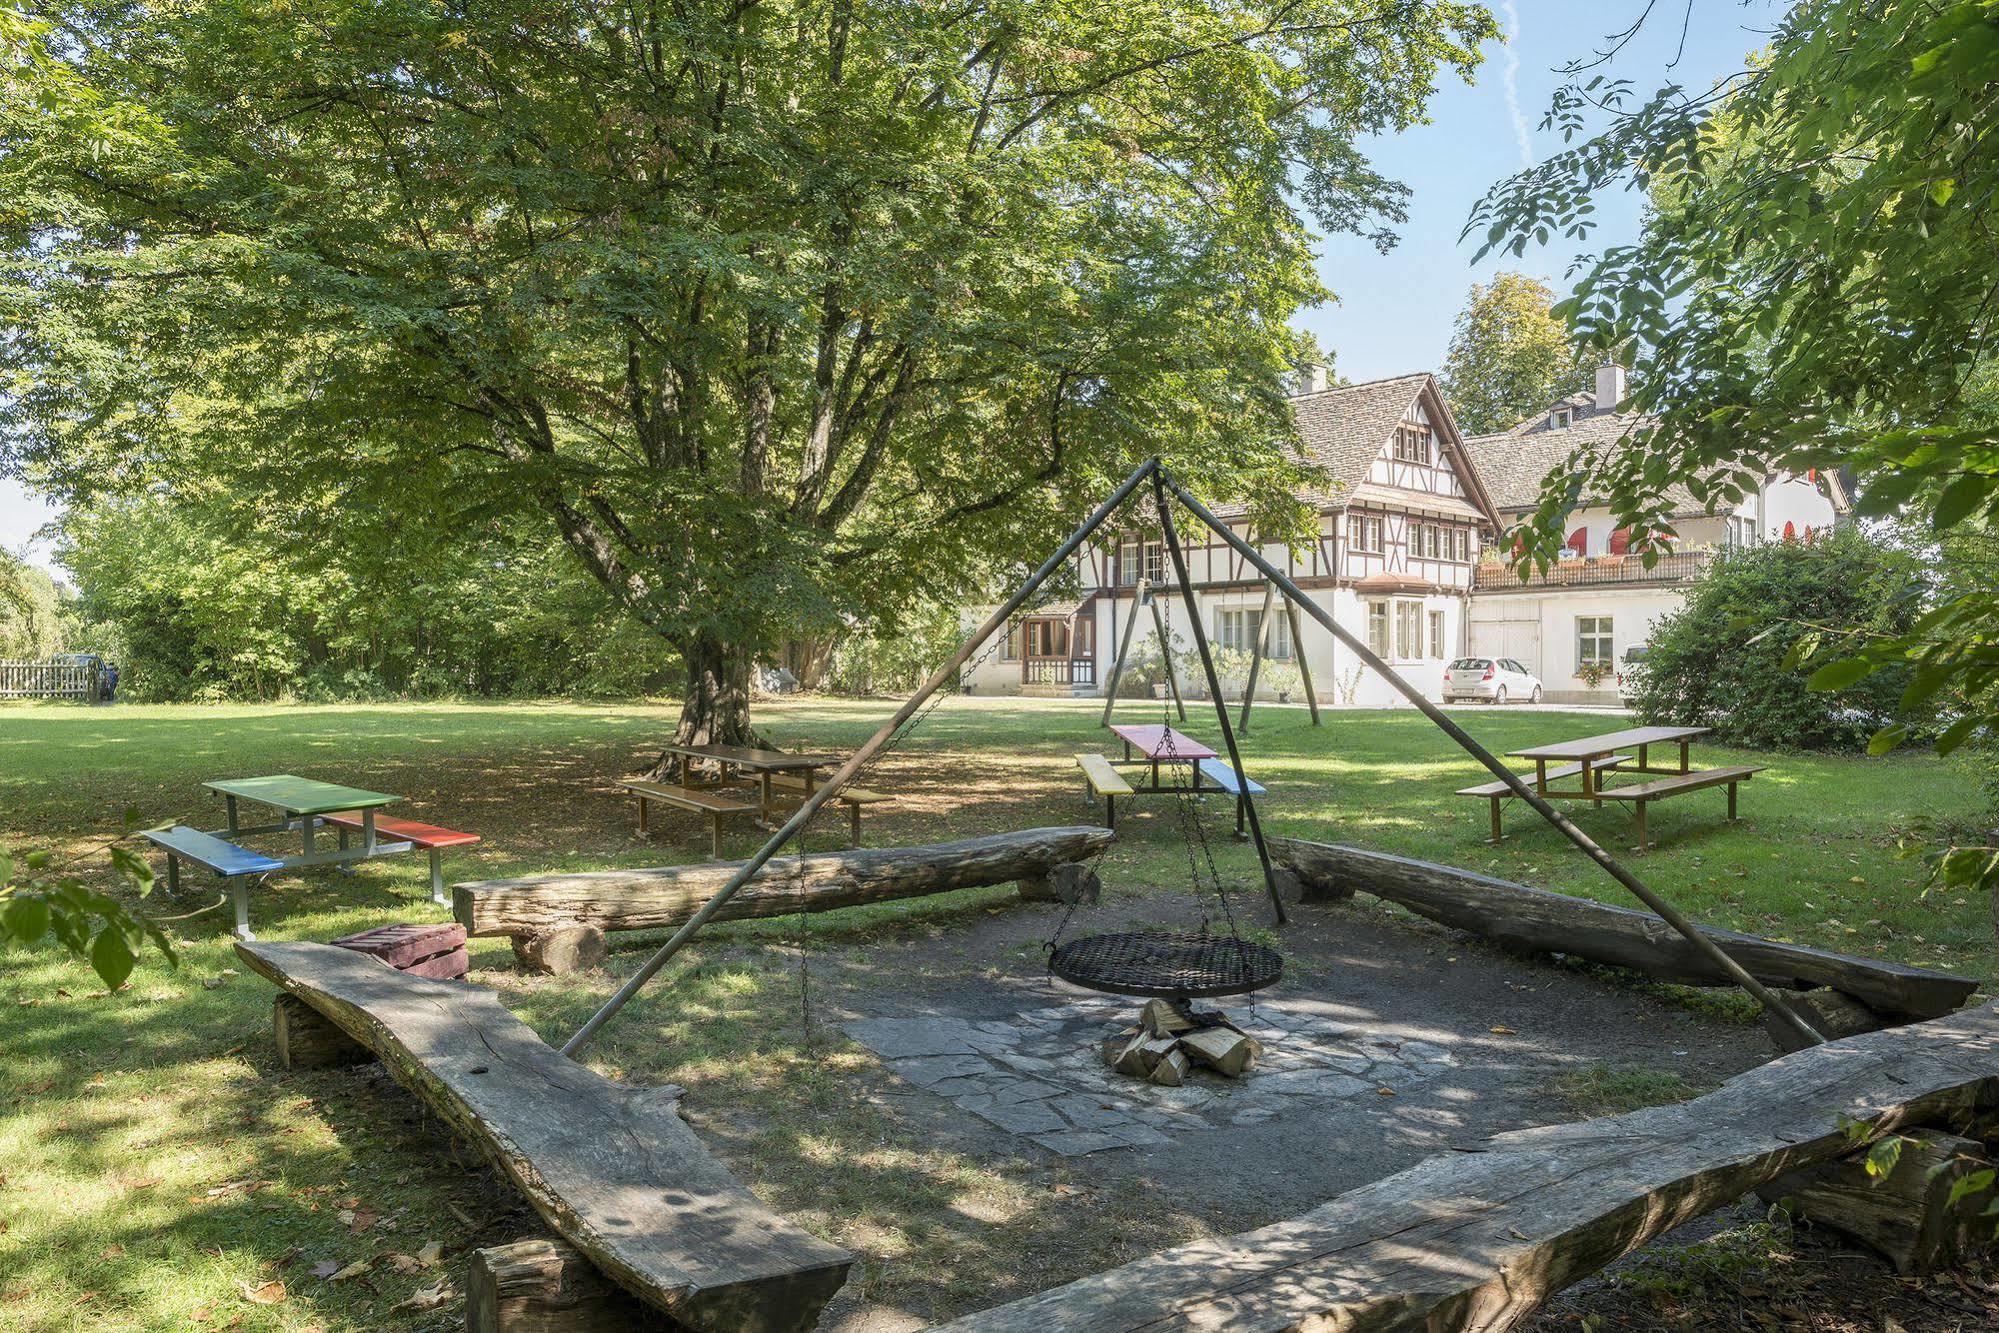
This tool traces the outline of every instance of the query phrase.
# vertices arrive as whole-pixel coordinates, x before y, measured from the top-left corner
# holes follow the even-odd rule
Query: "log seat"
[[[391,1073],[500,1167],[553,1229],[619,1285],[691,1329],[787,1332],[812,1328],[826,1303],[843,1283],[853,1257],[765,1208],[702,1144],[677,1114],[678,1087],[642,1088],[612,1082],[550,1048],[483,987],[415,978],[353,951],[316,943],[238,943],[241,960],[379,1056]]]

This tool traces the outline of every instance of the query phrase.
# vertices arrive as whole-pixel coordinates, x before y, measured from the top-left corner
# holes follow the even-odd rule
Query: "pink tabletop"
[[[1217,752],[1164,725],[1115,725],[1108,728],[1145,758],[1153,760],[1175,759],[1196,760],[1217,757]]]

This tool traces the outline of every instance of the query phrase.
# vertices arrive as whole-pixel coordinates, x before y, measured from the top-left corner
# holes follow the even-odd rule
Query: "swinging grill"
[[[1231,936],[1143,930],[1094,935],[1062,943],[1050,953],[1049,968],[1058,978],[1100,992],[1186,1001],[1196,998],[1250,993],[1270,986],[1282,977],[1282,957],[1270,947]]]

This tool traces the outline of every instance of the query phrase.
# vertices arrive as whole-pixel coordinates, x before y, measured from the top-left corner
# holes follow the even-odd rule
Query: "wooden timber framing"
[[[1340,1196],[1299,1217],[1233,1236],[1192,1243],[945,1325],[953,1333],[1183,1333],[1213,1329],[1252,1333],[1321,1329],[1360,1333],[1426,1329],[1504,1330],[1521,1322],[1553,1294],[1671,1229],[1795,1171],[1853,1154],[1852,1120],[1883,1130],[1970,1123],[1999,1100],[1999,1007],[1983,1006],[1926,1022],[1810,1048],[1747,1072],[1700,1099],[1619,1116],[1500,1134],[1481,1152],[1452,1152]]]
[[[847,850],[771,859],[715,916],[721,920],[760,918],[901,899],[1008,882],[1041,882],[1061,866],[1089,861],[1109,846],[1115,834],[1091,825],[1020,830],[941,844]],[[551,875],[467,882],[452,886],[455,915],[472,936],[512,936],[522,962],[558,970],[562,957],[592,958],[591,946],[574,938],[576,930],[603,932],[677,926],[687,922],[740,868],[733,862]],[[562,948],[545,947],[535,942],[546,936],[562,936]]]
[[[1664,980],[1699,985],[1727,985],[1732,980],[1674,929],[1650,913],[1532,888],[1470,871],[1343,845],[1273,837],[1272,859],[1322,893],[1357,889],[1401,904],[1432,920],[1483,935],[1515,948],[1561,953],[1630,968]],[[1706,926],[1701,931],[1763,984],[1800,989],[1826,985],[1860,1001],[1874,1011],[1906,1018],[1934,1018],[1961,1006],[1977,988],[1978,981],[1892,962],[1841,954]]]
[[[843,1282],[852,1257],[766,1209],[702,1144],[677,1115],[678,1088],[640,1088],[614,1083],[552,1050],[484,988],[410,976],[356,952],[323,944],[239,942],[236,950],[246,965],[339,1026],[351,1038],[375,1052],[394,1076],[500,1167],[558,1235],[624,1288],[696,1330],[807,1330]]]

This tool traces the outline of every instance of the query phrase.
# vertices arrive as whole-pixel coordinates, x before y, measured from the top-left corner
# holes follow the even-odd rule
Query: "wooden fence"
[[[101,667],[72,662],[0,660],[0,698],[70,698],[94,700],[100,697]]]

